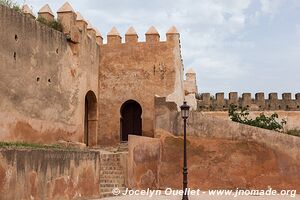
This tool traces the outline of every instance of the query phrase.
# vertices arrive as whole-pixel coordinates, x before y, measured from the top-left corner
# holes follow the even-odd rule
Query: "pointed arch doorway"
[[[85,106],[84,133],[84,143],[88,146],[96,146],[97,142],[97,127],[98,123],[97,116],[97,99],[95,93],[92,91],[88,91],[85,97]]]
[[[128,141],[128,135],[142,135],[142,117],[141,119],[142,112],[142,108],[139,103],[133,100],[129,100],[122,104],[120,111],[121,113],[120,123],[121,133],[120,139],[121,137],[121,142],[124,142]]]

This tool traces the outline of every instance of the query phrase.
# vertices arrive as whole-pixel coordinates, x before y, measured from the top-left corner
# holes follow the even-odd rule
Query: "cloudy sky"
[[[112,26],[116,26],[121,34],[124,35],[129,26],[134,26],[143,42],[144,34],[151,25],[155,26],[161,34],[162,39],[165,39],[165,33],[171,25],[175,25],[181,34],[182,50],[185,69],[193,68],[197,72],[198,86],[200,92],[223,92],[227,93],[231,91],[256,93],[261,91],[266,93],[273,92],[290,92],[295,93],[300,91],[300,0],[294,0],[165,0],[69,0],[74,9],[78,11],[105,35],[109,32]],[[47,2],[55,13],[65,0],[18,0],[20,4],[26,3],[30,5],[35,13]]]

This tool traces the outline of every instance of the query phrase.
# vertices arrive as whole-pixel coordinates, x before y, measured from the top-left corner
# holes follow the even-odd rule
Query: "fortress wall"
[[[300,151],[299,147],[300,143],[300,138],[295,136],[291,136],[286,134],[255,127],[242,124],[206,115],[199,112],[191,112],[188,121],[187,131],[189,135],[201,137],[206,138],[210,138],[229,139],[247,141],[253,141],[258,142],[271,148],[282,152],[290,156],[296,160],[300,160]],[[183,125],[182,119],[178,119],[178,130],[182,129]],[[177,132],[181,135],[182,131]]]
[[[120,111],[122,104],[128,100],[132,99],[138,102],[142,108],[142,131],[143,136],[153,136],[154,124],[154,95],[167,97],[167,101],[175,101],[178,107],[182,102],[183,96],[183,67],[181,57],[180,48],[179,33],[167,35],[167,41],[160,41],[158,34],[146,35],[146,42],[138,42],[136,35],[126,35],[126,43],[121,43],[120,36],[108,36],[108,44],[101,45],[100,56],[99,95],[99,121],[100,119],[99,129],[102,132],[98,134],[98,143],[105,145],[117,144],[120,140]]]
[[[202,93],[198,101],[198,110],[203,111],[217,111],[228,110],[229,106],[233,104],[239,107],[245,107],[253,111],[257,111],[270,110],[272,111],[277,110],[296,111],[300,111],[300,93],[297,93],[293,99],[291,93],[283,93],[280,100],[277,93],[270,93],[267,100],[266,98],[265,100],[264,93],[256,93],[254,99],[251,95],[251,93],[242,93],[242,97],[238,97],[238,92],[230,92],[229,95],[229,99],[224,99],[224,93],[217,93],[214,98],[210,93]]]
[[[60,139],[78,141],[83,142],[84,104],[87,91],[92,90],[97,96],[98,92],[98,84],[97,79],[99,59],[99,46],[89,37],[85,31],[79,32],[78,30],[76,36],[79,43],[72,41],[68,42],[64,34],[39,23],[31,17],[21,14],[1,5],[0,7],[0,26],[2,30],[0,32],[0,77],[0,140],[12,140],[48,143],[53,143]],[[79,29],[74,23],[73,30]]]
[[[269,147],[280,151],[291,156],[294,160],[300,160],[300,151],[299,147],[300,143],[300,137],[292,136],[282,133],[265,129],[255,127],[234,122],[218,117],[210,116],[202,112],[194,111],[190,111],[190,115],[187,122],[187,131],[188,135],[193,136],[204,138],[225,139],[247,141],[253,141],[258,142]],[[156,112],[158,117],[157,120],[164,116],[171,114],[177,118],[177,122],[172,126],[166,126],[161,123],[156,123],[155,129],[161,129],[171,133],[179,136],[183,135],[183,120],[178,112],[177,116],[173,113],[172,109],[164,109],[164,114],[159,115],[159,111],[161,108],[157,107]]]
[[[222,189],[234,189],[238,188],[249,189],[266,189],[269,187],[279,190],[285,189],[300,190],[300,175],[299,171],[300,163],[293,153],[294,148],[288,152],[284,152],[277,148],[273,148],[264,144],[257,140],[251,140],[214,137],[203,137],[199,135],[191,135],[189,134],[187,138],[188,163],[189,181],[189,187],[196,189],[206,190],[219,188]],[[128,175],[129,187],[135,189],[164,189],[168,188],[181,189],[182,185],[183,149],[183,138],[179,136],[175,136],[161,129],[156,129],[155,134],[155,138],[151,138],[135,136],[130,136],[129,139]]]
[[[227,188],[264,189],[270,186],[277,189],[284,189],[289,188],[298,190],[299,186],[300,175],[298,169],[300,165],[300,152],[299,148],[300,142],[300,138],[277,132],[236,123],[231,121],[216,117],[210,116],[208,112],[203,112],[191,111],[187,123],[188,144],[187,142],[189,170],[189,185],[193,188],[209,189],[216,188]],[[182,172],[182,158],[183,148],[183,120],[178,112],[177,116],[170,103],[161,98],[157,98],[156,116],[155,137],[160,139],[161,147],[161,152],[159,166],[159,189],[170,187],[175,188],[181,188]],[[147,141],[137,140],[141,143],[143,141],[145,149],[139,155],[140,160],[147,164],[148,154],[153,149],[147,146]],[[171,126],[162,122],[170,116],[177,118],[177,123]],[[152,170],[154,168],[147,165],[147,168],[138,172],[141,178],[146,175],[148,170]],[[129,162],[137,162],[134,160],[129,160]],[[134,146],[129,144],[130,149]]]
[[[1,200],[18,200],[22,199],[27,200],[34,199],[38,199],[42,200],[47,199],[53,199],[66,200],[71,199],[99,197],[100,195],[100,175],[102,162],[102,158],[100,152],[92,151],[73,151],[34,149],[0,149],[0,184]]]
[[[147,189],[145,188],[155,189],[159,189],[159,168],[161,160],[161,143],[159,138],[153,138],[130,135],[128,143],[128,188],[132,188],[134,189],[140,188]]]
[[[300,130],[300,112],[298,111],[287,111],[280,110],[276,111],[250,111],[249,114],[249,118],[251,118],[253,119],[258,116],[263,112],[266,116],[270,116],[275,112],[277,115],[278,113],[278,122],[281,122],[282,120],[283,119],[287,121],[286,125],[284,125],[284,129],[287,130],[291,130],[296,129]],[[201,113],[206,116],[210,116],[219,118],[227,120],[230,120],[228,115],[228,111],[207,111]]]
[[[170,131],[175,129],[177,126],[177,119],[179,114],[178,112],[176,103],[172,102],[167,102],[165,97],[155,97],[155,129],[158,128],[159,128]]]
[[[242,140],[206,137],[188,135],[187,140],[187,144],[189,187],[196,189],[206,190],[219,188],[220,189],[234,189],[238,188],[249,189],[266,189],[270,187],[278,190],[289,189],[296,190],[299,194],[300,175],[299,171],[300,163],[291,153],[293,150],[285,153],[278,149],[264,144],[257,140]],[[183,143],[183,137],[178,137],[161,130],[157,130],[161,145],[161,150],[159,170],[159,189],[170,188],[182,189]],[[139,158],[148,159],[147,155],[139,154]],[[139,171],[139,174],[143,174],[143,171]],[[143,152],[147,152],[145,149]]]

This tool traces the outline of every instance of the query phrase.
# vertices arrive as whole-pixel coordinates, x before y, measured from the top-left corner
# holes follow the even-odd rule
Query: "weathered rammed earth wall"
[[[80,31],[75,23],[75,18],[70,18],[70,13],[60,13],[60,17],[66,16],[63,18],[72,26],[72,30],[77,30],[77,35],[74,36],[79,43],[76,44],[68,42],[64,34],[54,30],[37,22],[33,19],[3,6],[0,6],[0,77],[0,140],[20,140],[33,142],[48,143],[53,143],[60,139],[83,142],[85,97],[86,93],[91,89],[97,97],[98,89],[99,48],[94,39],[88,38],[86,28]]]
[[[197,188],[206,190],[216,188],[244,188],[267,189],[269,186],[275,189],[297,189],[299,194],[300,175],[299,170],[300,165],[299,160],[294,159],[294,156],[254,140],[249,140],[210,138],[203,138],[196,136],[188,136],[188,151],[189,181],[189,186],[193,188]],[[161,140],[162,147],[161,161],[159,173],[159,184],[161,188],[171,187],[174,188],[182,188],[182,179],[183,147],[183,139],[161,131],[159,134],[162,135]],[[292,155],[293,150],[289,151]]]
[[[238,107],[246,107],[252,111],[260,111],[267,110],[272,111],[277,110],[296,111],[300,111],[300,93],[295,94],[295,97],[293,98],[291,93],[283,93],[280,100],[277,93],[269,93],[268,97],[269,98],[265,99],[265,94],[261,92],[255,94],[255,98],[252,98],[251,93],[243,93],[241,98],[239,97],[237,92],[229,92],[229,98],[227,99],[224,98],[224,93],[216,93],[214,98],[210,93],[203,93],[199,96],[197,101],[198,105],[198,110],[203,111],[219,111],[228,110],[229,106],[232,104]]]
[[[189,186],[193,188],[203,189],[222,188],[247,188],[266,189],[270,186],[276,189],[295,189],[300,191],[300,138],[276,132],[231,122],[230,121],[205,115],[199,112],[191,112],[188,122],[188,144]],[[156,134],[154,139],[136,137],[130,137],[129,144],[129,155],[134,155],[129,158],[129,165],[132,168],[130,173],[133,180],[130,182],[129,187],[138,188],[156,187],[162,189],[167,187],[178,188],[182,188],[183,141],[182,137],[173,135],[182,135],[182,119],[170,102],[165,102],[164,98],[156,98],[156,104],[158,109],[156,111]],[[160,123],[166,119],[171,119],[178,122],[171,124]],[[150,181],[144,182],[146,176]]]
[[[0,200],[29,200],[33,199],[38,200],[64,200],[77,199],[98,198],[106,195],[115,187],[125,187],[114,181],[114,179],[119,179],[125,177],[127,166],[127,153],[122,153],[118,154],[91,150],[87,151],[67,150],[24,149],[9,149],[1,148],[0,153]],[[113,170],[118,165],[118,171]],[[112,179],[107,180],[108,174]]]
[[[239,140],[248,141],[254,141],[262,144],[275,150],[281,151],[291,157],[295,160],[300,161],[300,147],[299,149],[300,141],[300,137],[292,136],[286,134],[268,130],[245,125],[238,123],[232,122],[214,117],[206,116],[199,112],[191,112],[190,116],[188,120],[188,125],[187,130],[190,136],[196,136],[206,138],[214,138]],[[178,129],[179,131],[182,126],[183,121],[179,118]]]
[[[181,59],[179,33],[167,33],[167,41],[160,41],[158,33],[153,27],[151,32],[146,33],[146,42],[138,42],[136,34],[126,35],[126,43],[121,43],[121,38],[116,32],[108,35],[108,44],[102,45],[100,53],[99,100],[99,118],[102,122],[98,124],[102,134],[99,134],[98,143],[102,145],[113,145],[119,143],[120,139],[120,111],[122,104],[128,100],[132,99],[138,102],[142,108],[142,136],[153,136],[154,130],[154,99],[155,95],[164,96],[180,105],[183,98],[183,67]]]
[[[279,122],[283,119],[287,121],[287,124],[283,126],[285,130],[289,130],[296,129],[300,130],[300,111],[286,111],[278,110],[276,111],[250,111],[249,114],[249,118],[254,118],[260,115],[260,113],[264,113],[265,115],[270,116],[274,113],[277,113],[278,115],[278,122]],[[219,118],[227,120],[230,120],[228,115],[228,111],[215,111],[211,112],[203,112],[201,113],[205,116],[210,116]]]
[[[229,139],[195,136],[188,136],[188,145],[189,187],[204,190],[219,188],[224,189],[231,188],[266,189],[270,186],[274,189],[291,189],[300,191],[300,174],[298,169],[300,168],[299,155],[299,147],[300,139],[289,136],[287,138],[277,137],[269,142],[276,142],[276,145],[269,145],[254,139]],[[147,188],[164,189],[170,187],[180,189],[182,186],[183,143],[182,137],[177,137],[163,130],[157,130],[156,135],[157,138],[151,139],[134,136],[130,137],[129,142],[129,156],[128,165],[130,169],[128,173],[129,187],[147,189]],[[264,133],[258,130],[255,134],[260,134],[264,137]],[[288,144],[284,151],[279,148]],[[237,134],[233,129],[232,134]]]
[[[24,150],[0,149],[0,200],[18,200],[22,199],[26,200],[33,199],[55,199],[59,200],[68,199],[72,199],[82,197],[100,197],[100,190],[99,186],[100,182],[100,169],[101,161],[100,152],[92,151],[83,152],[71,151],[43,150]]]

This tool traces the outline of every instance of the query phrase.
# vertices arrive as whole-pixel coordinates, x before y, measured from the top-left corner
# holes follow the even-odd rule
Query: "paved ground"
[[[230,196],[211,196],[202,194],[198,196],[192,196],[188,199],[191,200],[300,200],[300,196],[298,195],[294,197],[286,196],[240,196],[236,197]],[[151,197],[139,196],[118,196],[120,197],[115,197],[100,199],[103,200],[180,200],[183,198],[180,196],[156,196],[149,198]]]
[[[196,197],[194,196],[190,197],[189,200],[233,200],[231,199],[236,200],[299,200],[300,198],[299,194],[295,197],[291,197],[273,196],[241,196],[237,197],[227,196],[213,196],[205,195],[201,195]],[[182,198],[183,197],[176,196],[170,197],[172,196],[165,196],[155,197],[149,198],[151,197],[132,196],[121,196],[123,197],[119,197],[105,198],[100,200],[181,200]]]

